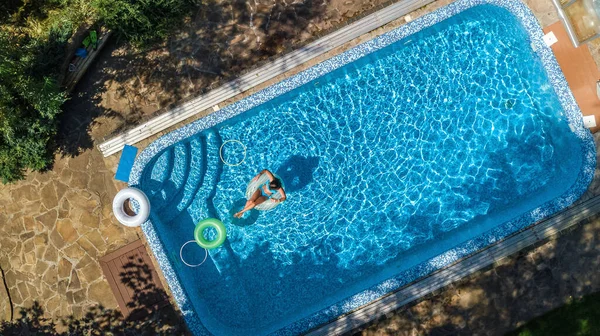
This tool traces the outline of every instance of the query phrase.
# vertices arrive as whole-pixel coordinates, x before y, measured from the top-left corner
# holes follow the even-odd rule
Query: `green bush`
[[[523,326],[514,331],[506,334],[506,336],[591,336],[600,335],[600,291],[586,296],[580,299],[572,300],[563,306],[558,308],[528,322]]]
[[[0,178],[4,184],[23,178],[25,170],[42,170],[51,165],[53,143],[57,130],[57,118],[67,97],[57,81],[61,77],[59,71],[66,58],[66,47],[74,32],[83,24],[89,24],[99,19],[103,20],[109,27],[118,31],[136,45],[141,46],[157,39],[165,38],[172,29],[177,27],[198,0],[7,0],[0,0]]]
[[[10,0],[0,4],[0,178],[4,184],[23,178],[26,170],[43,170],[52,165],[54,141],[57,130],[57,118],[66,99],[66,93],[59,87],[60,70],[66,59],[66,52],[69,40],[80,25],[96,21],[96,12],[88,0]]]
[[[158,39],[165,38],[172,29],[180,25],[183,18],[195,4],[195,0],[95,0],[95,6],[101,19],[112,29],[117,31],[138,46],[142,46]]]
[[[61,105],[66,101],[66,95],[60,88],[53,75],[57,60],[50,50],[56,50],[58,46],[48,46],[48,43],[61,43],[56,40],[43,43],[37,40],[24,37],[16,37],[5,32],[0,32],[0,99],[0,178],[4,184],[22,178],[26,169],[43,170],[52,163],[52,153],[50,149],[57,129],[57,116],[61,111]]]

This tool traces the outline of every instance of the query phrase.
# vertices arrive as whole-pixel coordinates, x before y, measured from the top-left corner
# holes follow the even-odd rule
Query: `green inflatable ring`
[[[224,242],[226,238],[226,229],[224,225],[220,220],[213,218],[208,218],[201,221],[196,225],[194,232],[194,238],[198,245],[204,248],[209,250],[214,249],[221,246]],[[205,238],[203,234],[204,230],[211,227],[214,228],[217,233],[216,239],[210,241]]]

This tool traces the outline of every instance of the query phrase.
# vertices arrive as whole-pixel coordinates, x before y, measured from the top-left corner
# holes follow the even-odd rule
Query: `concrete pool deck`
[[[105,159],[96,148],[84,152],[73,158],[59,156],[51,172],[30,174],[26,180],[0,189],[0,259],[15,308],[30,306],[33,300],[39,300],[49,316],[58,317],[72,314],[79,316],[99,302],[109,309],[118,307],[107,282],[102,278],[97,258],[143,236],[139,229],[127,229],[117,224],[112,215],[111,201],[117,190],[124,185],[113,180],[118,154]],[[594,268],[587,265],[598,261],[591,258],[581,265],[579,258],[588,257],[591,246],[597,246],[598,242],[588,236],[599,237],[600,227],[596,222],[579,226],[573,235],[567,234],[526,253],[526,266],[521,265],[523,257],[511,257],[516,268],[526,268],[526,277],[519,271],[504,273],[500,280],[508,283],[495,287],[485,283],[490,274],[502,269],[502,265],[486,272],[476,274],[461,282],[443,290],[441,295],[419,303],[413,315],[418,323],[435,327],[439,318],[434,314],[444,307],[450,311],[471,308],[468,314],[473,318],[494,325],[494,318],[501,319],[508,313],[496,315],[498,305],[504,304],[504,310],[510,312],[512,301],[504,295],[510,292],[510,298],[514,298],[513,290],[531,299],[521,301],[523,311],[544,312],[561,303],[569,295],[576,296],[599,287],[589,279],[595,275]],[[558,20],[550,1],[527,1],[545,27]],[[398,329],[412,328],[410,323],[396,319],[396,324],[380,321],[366,332],[385,333],[385,329],[394,330],[390,334],[398,334]],[[330,52],[325,58],[405,22],[401,19]],[[0,289],[0,319],[8,319],[10,306],[5,291]],[[414,18],[441,7],[450,2],[443,0],[409,14]],[[559,294],[549,290],[543,291],[534,285],[546,281],[562,288]],[[441,326],[470,324],[448,314],[448,319]],[[519,319],[505,319],[502,325],[515,326]],[[557,262],[567,268],[568,273],[552,269]],[[556,253],[555,246],[567,246],[569,250],[562,253]],[[478,302],[482,289],[490,300]],[[260,87],[235,97],[231,102],[256,91]],[[142,148],[161,134],[140,143]],[[274,79],[264,86],[288,76],[289,72]],[[542,304],[532,299],[539,296],[549,304]],[[597,55],[597,45],[590,45],[592,55]],[[599,194],[597,187],[593,187],[589,197]],[[446,294],[452,299],[439,305],[436,300],[448,300]],[[171,128],[178,128],[188,120]],[[403,309],[396,315],[404,316]]]

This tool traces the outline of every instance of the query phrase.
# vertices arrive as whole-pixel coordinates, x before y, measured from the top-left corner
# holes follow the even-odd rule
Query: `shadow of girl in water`
[[[313,181],[313,174],[319,162],[319,157],[305,157],[294,155],[287,160],[277,169],[276,174],[284,181],[286,193],[292,193],[300,190],[305,187]]]
[[[244,217],[238,218],[232,216],[239,211],[239,209],[243,208],[247,200],[244,197],[235,201],[232,205],[229,210],[229,214],[231,217],[231,223],[236,226],[245,227],[254,224],[257,220],[260,215],[260,211],[253,209],[249,210],[248,215],[242,216]]]

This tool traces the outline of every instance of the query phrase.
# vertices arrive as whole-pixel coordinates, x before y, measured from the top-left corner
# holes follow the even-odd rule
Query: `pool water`
[[[266,335],[341,301],[520,216],[564,194],[575,182],[582,166],[581,140],[574,135],[542,64],[530,45],[528,34],[516,17],[505,9],[491,5],[479,5],[362,58],[216,126],[196,134],[160,152],[146,166],[138,186],[149,195],[152,206],[152,220],[181,284],[206,330],[216,335]],[[287,200],[270,212],[251,211],[241,220],[231,216],[243,206],[247,182],[264,167],[279,175],[286,185]],[[220,218],[228,229],[225,245],[210,252],[207,261],[196,269],[185,266],[180,259],[180,247],[192,238],[196,222],[208,217]],[[206,252],[194,244],[188,244],[181,254],[190,265],[202,261]]]

